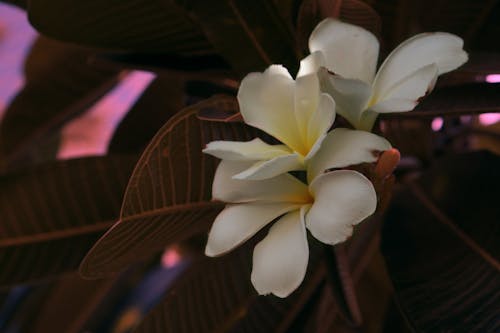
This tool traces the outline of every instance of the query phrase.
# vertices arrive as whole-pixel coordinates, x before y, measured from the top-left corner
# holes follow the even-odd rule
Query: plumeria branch
[[[301,61],[297,77],[293,78],[284,66],[272,65],[262,73],[250,73],[242,81],[237,95],[241,117],[245,123],[262,130],[281,144],[270,143],[258,138],[246,142],[226,141],[212,141],[203,151],[221,159],[215,175],[212,190],[213,198],[227,203],[226,207],[217,217],[209,233],[205,253],[210,256],[222,255],[243,243],[267,225],[272,224],[266,237],[254,247],[251,281],[258,293],[286,297],[300,286],[305,276],[309,258],[308,231],[320,242],[330,245],[342,243],[352,235],[355,226],[373,214],[378,209],[379,213],[386,208],[394,181],[393,171],[399,161],[399,152],[385,139],[369,132],[379,113],[388,113],[412,110],[424,95],[432,91],[438,75],[455,69],[466,61],[468,55],[462,50],[463,40],[453,35],[444,33],[420,34],[406,41],[390,54],[376,73],[379,44],[375,36],[362,28],[332,19],[325,19],[312,33],[309,44],[312,54]],[[356,326],[362,322],[344,252],[341,247],[336,250],[337,269],[352,321]],[[337,111],[357,129],[332,128]],[[216,113],[208,116],[222,121],[238,121],[238,115],[221,115]]]

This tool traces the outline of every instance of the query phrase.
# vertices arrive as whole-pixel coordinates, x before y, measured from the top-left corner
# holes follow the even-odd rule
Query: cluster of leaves
[[[372,1],[382,14],[382,18],[366,3],[358,0],[248,1],[116,1],[32,0],[11,2],[25,9],[32,25],[47,37],[38,37],[25,62],[25,85],[8,107],[0,127],[0,331],[24,323],[21,330],[28,332],[111,331],[103,322],[113,317],[126,298],[157,265],[159,252],[172,245],[179,247],[183,264],[157,305],[147,314],[126,311],[114,328],[119,333],[137,325],[138,332],[306,332],[353,331],[361,328],[370,332],[414,330],[428,332],[495,332],[499,330],[500,276],[497,216],[500,184],[498,156],[487,153],[464,153],[464,142],[473,134],[499,138],[494,132],[481,132],[460,123],[458,116],[500,111],[500,86],[475,82],[479,76],[500,70],[499,56],[472,55],[469,65],[443,78],[439,88],[413,112],[382,118],[384,135],[408,158],[396,172],[400,182],[395,186],[394,201],[383,218],[394,178],[381,178],[375,165],[359,166],[375,183],[384,204],[371,220],[361,225],[347,244],[326,249],[311,241],[311,261],[304,285],[289,298],[258,297],[250,284],[251,243],[227,256],[215,259],[203,258],[201,248],[211,223],[223,205],[211,201],[211,186],[217,160],[200,152],[212,140],[249,140],[257,136],[269,140],[264,134],[239,122],[235,90],[238,80],[248,72],[262,70],[272,62],[296,69],[311,31],[323,17],[333,16],[364,27],[383,39],[387,48],[407,36],[395,8],[405,13],[410,5],[389,6],[389,1]],[[130,69],[145,69],[158,74],[116,129],[106,156],[62,161],[55,160],[61,128],[113,88]],[[445,117],[444,129],[434,133],[429,125],[434,116]],[[420,24],[430,31],[442,27],[427,19]],[[378,250],[380,243],[387,267],[388,278]],[[466,28],[469,40],[475,31]],[[385,220],[381,239],[379,229]],[[470,25],[482,23],[475,18]]]

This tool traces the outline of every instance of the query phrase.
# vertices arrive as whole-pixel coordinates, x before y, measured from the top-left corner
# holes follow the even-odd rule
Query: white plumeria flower
[[[467,61],[468,57],[463,48],[463,41],[460,37],[444,32],[425,33],[419,34],[405,41],[393,50],[376,72],[379,49],[379,42],[373,34],[360,27],[329,18],[319,23],[310,36],[309,47],[311,54],[302,61],[299,76],[319,72],[323,90],[331,94],[337,104],[337,112],[349,121],[357,129],[371,130],[378,113],[400,112],[413,110],[421,98],[432,90],[439,75],[452,71]]]
[[[318,78],[315,73],[298,77],[295,81],[290,75],[286,68],[280,65],[272,65],[264,73],[251,73],[242,80],[238,93],[238,99],[240,110],[245,123],[260,129],[271,135],[283,143],[282,145],[270,145],[259,139],[255,139],[249,142],[215,141],[208,144],[204,152],[208,153],[222,159],[245,161],[253,161],[249,168],[236,175],[236,179],[265,179],[294,170],[304,170],[306,161],[316,152],[335,118],[335,104],[331,96],[325,93],[321,93]]]
[[[251,280],[259,295],[272,293],[280,297],[286,297],[300,285],[306,273],[309,253],[306,232],[306,228],[321,242],[333,245],[346,240],[352,233],[354,226],[372,214],[376,210],[377,196],[372,184],[365,176],[353,170],[340,170],[323,173],[327,169],[339,168],[363,162],[373,162],[378,159],[374,152],[390,149],[391,145],[384,139],[368,132],[343,129],[334,129],[327,137],[308,165],[307,177],[309,186],[287,173],[263,180],[249,180],[235,179],[234,175],[241,173],[252,165],[252,161],[222,160],[217,169],[213,184],[212,193],[214,199],[230,203],[217,217],[210,231],[205,252],[207,256],[216,256],[226,253],[251,237],[267,224],[276,219],[268,234],[254,249]]]

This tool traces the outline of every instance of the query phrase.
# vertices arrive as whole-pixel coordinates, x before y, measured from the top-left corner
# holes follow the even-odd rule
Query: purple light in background
[[[180,263],[182,259],[182,257],[178,250],[175,246],[172,247],[165,250],[162,256],[161,262],[163,267],[168,268],[173,267]]]
[[[154,78],[154,74],[148,72],[138,71],[134,71],[129,74],[109,93],[100,100],[83,115],[67,124],[62,131],[62,136],[61,143],[58,154],[58,159],[64,159],[95,155],[102,155],[106,154],[107,147],[115,128],[144,90]]]
[[[26,17],[26,12],[16,7],[0,2],[0,96],[0,115],[9,102],[23,84],[23,62],[32,42],[36,35],[35,31],[30,25]]]
[[[500,74],[490,74],[486,76],[485,81],[489,83],[500,83]]]
[[[431,124],[431,126],[432,130],[437,132],[438,131],[442,128],[443,124],[444,123],[443,118],[439,117],[435,117],[437,118],[434,118]]]
[[[479,117],[479,122],[483,125],[491,125],[497,123],[499,120],[500,122],[500,113],[484,113],[486,114],[481,114]]]

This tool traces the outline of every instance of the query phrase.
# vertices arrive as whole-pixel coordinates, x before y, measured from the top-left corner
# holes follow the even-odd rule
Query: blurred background
[[[36,0],[0,2],[0,333],[51,332],[131,332],[134,327],[143,332],[500,332],[499,218],[500,164],[500,1],[436,0],[299,1],[293,0],[255,1],[114,1]],[[296,71],[300,57],[307,51],[307,37],[317,22],[329,15],[366,27],[378,37],[382,47],[381,60],[404,39],[422,31],[446,31],[462,36],[471,60],[458,70],[440,77],[435,91],[411,113],[382,117],[377,128],[401,153],[391,205],[363,227],[343,250],[330,251],[313,244],[307,282],[288,300],[257,296],[249,284],[249,245],[226,259],[210,261],[200,255],[207,229],[201,229],[187,241],[162,242],[157,240],[172,230],[151,229],[146,237],[131,227],[119,241],[110,237],[110,254],[96,253],[102,269],[115,273],[94,281],[80,278],[77,268],[90,248],[122,215],[120,211],[130,175],[145,161],[138,158],[161,127],[180,110],[218,94],[235,95],[239,81],[247,72],[263,70],[269,63],[283,63]],[[171,186],[153,170],[156,186]],[[169,156],[171,145],[160,152]]]

